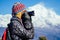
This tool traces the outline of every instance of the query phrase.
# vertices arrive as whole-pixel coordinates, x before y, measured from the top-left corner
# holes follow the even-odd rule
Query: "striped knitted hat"
[[[25,5],[18,2],[14,4],[12,8],[12,14],[16,14],[18,12],[23,10],[24,8],[25,10]]]

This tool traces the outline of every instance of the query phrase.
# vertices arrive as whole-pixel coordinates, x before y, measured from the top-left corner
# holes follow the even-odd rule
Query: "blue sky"
[[[11,14],[12,13],[11,9],[12,11],[12,7],[15,2],[20,2],[26,5],[26,7],[29,7],[39,3],[44,3],[47,8],[53,8],[59,16],[60,14],[60,0],[0,0],[0,14]]]

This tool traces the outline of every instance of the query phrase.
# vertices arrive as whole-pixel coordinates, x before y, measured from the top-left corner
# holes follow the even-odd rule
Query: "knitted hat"
[[[25,5],[18,2],[14,4],[12,8],[12,14],[16,14],[18,12],[23,10],[24,8],[25,10]]]

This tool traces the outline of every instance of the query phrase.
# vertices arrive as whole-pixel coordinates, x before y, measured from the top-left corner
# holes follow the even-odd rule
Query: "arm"
[[[18,21],[14,20],[13,22],[12,20],[12,33],[13,33],[20,37],[25,37],[29,38],[30,37],[32,32],[26,30]]]

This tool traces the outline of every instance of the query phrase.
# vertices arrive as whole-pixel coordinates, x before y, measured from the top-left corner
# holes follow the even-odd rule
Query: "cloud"
[[[41,3],[34,5],[30,7],[29,6],[27,10],[30,11],[34,10],[35,14],[36,15],[32,17],[32,20],[34,27],[44,27],[48,25],[48,24],[51,25],[56,25],[60,24],[60,16],[58,16],[56,12],[51,8],[49,8],[45,7],[45,5]],[[0,27],[3,26],[3,27],[7,27],[7,24],[10,22],[11,14],[6,14],[4,15],[0,15]]]

